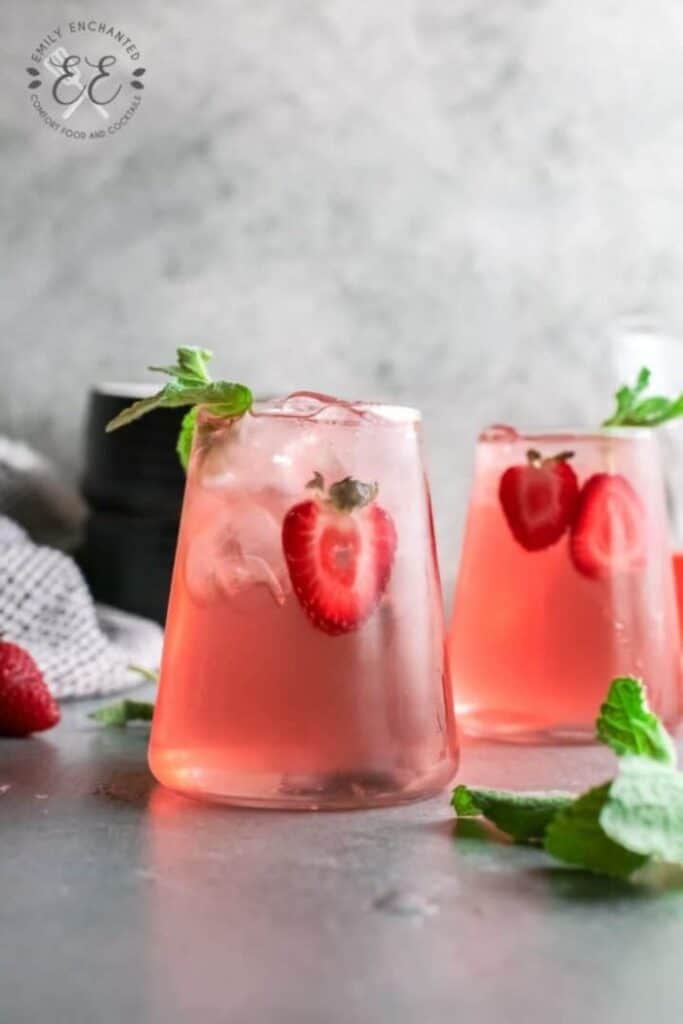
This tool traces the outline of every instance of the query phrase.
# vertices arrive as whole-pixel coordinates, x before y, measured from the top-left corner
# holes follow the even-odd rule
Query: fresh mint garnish
[[[561,861],[598,873],[624,879],[632,877],[641,868],[662,865],[683,869],[683,774],[676,771],[676,747],[659,719],[648,707],[642,683],[630,676],[613,680],[596,724],[597,736],[618,755],[618,769],[614,778],[574,798],[567,794],[548,792],[523,793],[458,786],[453,793],[452,803],[457,814],[464,817],[483,815],[504,832],[521,841],[541,840],[547,853]]]
[[[253,401],[251,391],[243,385],[224,381],[213,381],[208,373],[206,362],[213,357],[210,350],[194,346],[188,346],[177,349],[177,363],[171,366],[148,368],[166,374],[171,378],[164,387],[154,395],[137,401],[122,411],[106,425],[106,431],[110,432],[128,424],[155,409],[164,407],[205,406],[211,414],[217,417],[235,417],[243,415],[250,409]],[[185,468],[189,457],[197,413],[184,417],[177,446],[178,454]]]
[[[635,385],[631,387],[624,385],[615,393],[616,408],[610,417],[603,422],[602,427],[631,426],[652,427],[683,415],[683,394],[674,399],[658,396],[642,397],[649,385],[651,374],[647,367],[643,367],[639,372]]]
[[[198,409],[195,405],[184,415],[181,426],[176,445],[176,451],[181,464],[184,470],[187,470],[190,458],[197,419]]]
[[[670,767],[643,757],[625,757],[620,762],[618,775],[610,786],[609,797],[600,815],[600,823],[605,833],[615,842],[629,850],[668,864],[683,864],[683,775]]]
[[[648,709],[642,685],[630,676],[613,680],[606,701],[602,706],[596,724],[597,737],[619,756],[630,755],[639,755],[674,766],[677,760],[675,745],[659,719]]]
[[[615,877],[626,878],[645,864],[647,858],[615,841],[604,830],[600,820],[610,800],[610,782],[589,790],[576,799],[571,805],[560,812],[548,825],[544,841],[544,849],[554,858],[594,872]]]
[[[520,842],[527,842],[541,839],[548,825],[559,811],[572,804],[574,798],[571,794],[558,792],[516,792],[458,785],[453,792],[452,803],[458,817],[484,816],[503,832]]]
[[[125,699],[116,703],[98,709],[90,714],[89,718],[103,725],[113,727],[124,727],[130,722],[139,721],[148,722],[152,720],[154,708],[154,704],[150,702]]]

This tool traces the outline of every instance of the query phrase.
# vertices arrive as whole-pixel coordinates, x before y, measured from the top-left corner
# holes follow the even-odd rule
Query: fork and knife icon
[[[68,84],[73,86],[77,90],[81,90],[80,94],[71,105],[67,107],[61,115],[63,120],[68,120],[84,102],[89,98],[86,86],[82,79],[80,69],[76,68],[71,71]],[[57,47],[47,56],[43,62],[44,67],[55,77],[60,77],[63,73],[62,66],[69,55],[64,47]],[[104,107],[95,103],[91,103],[103,119],[108,121],[111,117]]]

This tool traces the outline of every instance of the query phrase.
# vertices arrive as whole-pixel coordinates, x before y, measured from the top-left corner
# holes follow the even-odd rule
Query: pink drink
[[[506,428],[494,428],[482,435],[477,447],[475,475],[449,638],[449,653],[459,719],[468,733],[520,741],[589,739],[593,734],[595,718],[613,676],[634,675],[646,681],[650,703],[670,728],[678,724],[681,715],[680,641],[658,446],[651,432],[622,430],[598,434],[522,436]],[[540,550],[527,550],[513,534],[500,497],[501,480],[508,467],[523,465],[529,448],[548,458],[569,449],[579,491],[571,524],[559,539]],[[533,505],[540,495],[529,494],[529,516],[535,528],[544,510]]]
[[[213,420],[202,413],[189,471],[171,594],[159,694],[149,760],[156,778],[169,787],[198,797],[276,807],[330,808],[378,805],[424,797],[441,789],[455,773],[456,755],[450,689],[444,652],[441,600],[428,494],[422,465],[419,414],[407,409],[348,404],[303,394],[261,407],[235,421]],[[368,484],[366,506],[340,512],[327,497],[329,486],[349,477]],[[304,532],[300,510],[317,517],[317,534]],[[309,578],[306,556],[309,544],[315,557]]]
[[[675,552],[673,556],[673,564],[677,603],[678,607],[679,621],[683,630],[683,552]]]

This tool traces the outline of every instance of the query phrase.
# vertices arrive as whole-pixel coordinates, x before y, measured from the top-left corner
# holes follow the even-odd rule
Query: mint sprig
[[[520,842],[528,842],[541,839],[548,825],[559,811],[572,804],[574,799],[571,794],[559,792],[506,792],[501,800],[502,791],[478,787],[459,785],[454,789],[451,802],[458,817],[484,816],[500,830]]]
[[[597,737],[619,756],[630,755],[640,755],[675,767],[677,759],[675,745],[657,716],[649,710],[642,685],[633,678],[623,677],[613,681],[606,700],[602,705],[596,724]]]
[[[198,406],[193,406],[184,416],[182,422],[176,445],[176,451],[180,462],[184,470],[187,470],[190,458],[197,420]]]
[[[650,370],[646,367],[641,367],[633,388],[624,384],[615,394],[616,407],[612,415],[603,422],[603,427],[629,426],[649,427],[658,425],[683,415],[683,394],[674,399],[669,399],[663,396],[642,397],[649,385],[651,376]]]
[[[131,722],[139,721],[148,722],[152,720],[154,709],[154,704],[150,702],[125,699],[116,703],[97,709],[89,715],[91,719],[105,726],[122,728]]]
[[[204,405],[212,415],[219,417],[235,417],[243,415],[251,408],[253,399],[251,391],[245,385],[224,381],[212,381],[205,364],[213,357],[210,350],[194,346],[185,346],[177,349],[177,363],[170,366],[152,366],[150,370],[167,374],[171,378],[162,389],[154,395],[137,401],[123,410],[106,425],[106,431],[110,432],[129,424],[155,409]],[[177,448],[181,462],[186,469],[197,419],[194,409],[183,420]]]
[[[609,782],[589,790],[574,800],[572,804],[560,812],[548,825],[543,844],[546,852],[557,859],[594,872],[620,878],[627,878],[635,871],[643,866],[648,858],[615,840],[606,832],[602,824],[602,817],[610,802],[612,786]]]
[[[454,790],[452,802],[457,814],[466,818],[480,813],[517,841],[542,843],[547,853],[559,860],[598,873],[626,879],[649,864],[683,867],[683,774],[677,771],[675,747],[660,720],[648,707],[642,683],[630,676],[613,680],[596,724],[597,737],[612,748],[618,757],[618,769],[614,778],[574,798],[567,794],[548,792],[525,793],[460,786]]]

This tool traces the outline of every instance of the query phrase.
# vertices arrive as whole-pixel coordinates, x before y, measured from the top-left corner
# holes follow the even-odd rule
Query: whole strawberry
[[[17,644],[0,640],[0,735],[5,736],[19,737],[51,728],[60,720],[60,710],[45,683],[42,673],[29,653]]]

